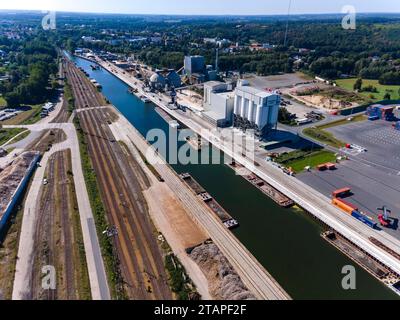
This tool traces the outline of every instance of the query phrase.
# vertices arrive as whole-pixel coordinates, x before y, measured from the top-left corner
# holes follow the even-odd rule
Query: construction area
[[[4,166],[0,168],[0,223],[0,233],[3,239],[3,237],[9,222],[10,217],[16,208],[27,186],[29,179],[32,174],[39,159],[39,153],[31,151],[32,152],[24,152],[8,163]]]
[[[196,247],[189,251],[190,256],[200,267],[203,273],[205,274],[210,285],[210,292],[214,299],[219,300],[255,300],[256,298],[247,288],[229,262],[216,245],[210,241],[209,241]]]

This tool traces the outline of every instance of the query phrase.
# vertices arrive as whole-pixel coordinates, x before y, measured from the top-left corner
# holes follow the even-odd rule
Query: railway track
[[[84,75],[70,62],[66,67],[67,75],[75,97],[76,109],[92,108],[78,114],[82,129],[85,134],[89,152],[100,189],[101,194],[106,211],[109,225],[115,227],[118,232],[113,238],[114,243],[120,264],[120,268],[128,297],[134,299],[172,299],[172,294],[168,286],[162,257],[156,239],[155,231],[147,211],[147,206],[143,196],[138,173],[133,170],[129,164],[131,160],[115,140],[107,123],[109,119],[107,111],[103,109],[92,109],[96,107],[105,105],[105,100]]]
[[[70,196],[68,190],[68,182],[66,160],[64,156],[64,152],[57,154],[59,158],[58,165],[58,173],[59,173],[57,182],[60,183],[60,194],[57,194],[57,198],[61,200],[60,215],[60,220],[62,227],[63,259],[64,257],[64,274],[65,278],[63,277],[65,284],[65,289],[66,299],[71,300],[76,299],[75,280],[75,272],[73,248],[73,238],[71,232],[72,219],[70,217],[73,208],[70,208],[69,202]]]
[[[42,267],[47,265],[54,266],[56,260],[54,248],[54,238],[53,234],[55,209],[54,211],[55,188],[47,186],[42,195],[42,200],[39,209],[39,214],[37,222],[34,242],[35,244],[35,259],[34,266],[32,269],[32,283],[31,287],[32,299],[37,300],[45,299],[48,300],[56,300],[57,296],[56,290],[51,289],[44,291],[42,287]],[[55,181],[55,174],[56,160],[53,156],[48,163],[48,174],[47,179],[50,181]]]
[[[71,196],[68,185],[67,166],[68,162],[67,151],[61,151],[56,153],[49,159],[47,173],[48,186],[43,189],[35,235],[35,260],[33,269],[31,290],[33,299],[55,300],[59,299],[74,300],[80,298],[79,292],[80,292],[76,269],[80,265],[75,262],[78,257],[74,254],[75,236],[72,229],[73,223],[71,215],[73,211],[70,202]],[[54,266],[56,270],[57,280],[55,289],[42,290],[42,277],[41,268],[47,265]]]

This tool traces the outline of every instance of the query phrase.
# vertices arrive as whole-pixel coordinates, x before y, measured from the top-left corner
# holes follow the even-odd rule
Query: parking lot
[[[351,123],[347,125],[333,127],[326,130],[334,134],[336,138],[347,143],[355,144],[367,149],[367,152],[358,155],[356,157],[367,164],[379,167],[383,170],[389,172],[396,173],[400,172],[400,131],[394,130],[391,122],[380,120],[375,121],[366,121]]]
[[[350,160],[340,163],[337,170],[321,172],[314,171],[302,173],[296,177],[330,198],[332,191],[345,187],[351,187],[353,194],[347,200],[355,204],[364,212],[378,221],[377,217],[380,212],[376,209],[385,205],[392,210],[392,227],[384,230],[400,239],[400,231],[398,227],[398,221],[400,217],[400,132],[393,129],[390,122],[382,121],[371,122],[365,121],[326,129],[334,134],[338,139],[364,147],[367,151],[362,153],[354,154]]]
[[[296,84],[303,83],[308,83],[313,81],[313,79],[307,79],[303,74],[299,73],[289,73],[291,74],[274,75],[270,76],[266,76],[246,75],[245,78],[249,81],[251,85],[255,87],[263,90],[267,88],[276,89],[286,88],[295,86]]]

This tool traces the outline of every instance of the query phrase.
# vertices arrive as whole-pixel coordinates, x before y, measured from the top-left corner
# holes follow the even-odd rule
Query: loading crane
[[[378,219],[379,219],[381,225],[385,227],[389,227],[391,223],[390,219],[389,218],[389,214],[392,212],[385,206],[381,207],[383,208],[377,208],[378,211],[382,211],[383,213],[378,215]]]

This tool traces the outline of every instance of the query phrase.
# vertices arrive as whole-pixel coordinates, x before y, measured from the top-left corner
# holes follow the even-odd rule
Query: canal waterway
[[[311,217],[299,210],[282,208],[242,178],[238,176],[225,164],[185,165],[177,164],[172,167],[179,173],[188,172],[240,223],[240,227],[233,231],[238,238],[294,299],[397,299],[394,293],[321,238],[322,227]],[[90,68],[90,62],[80,58],[73,58],[74,61],[102,85],[102,91],[105,96],[132,124],[144,137],[150,129],[159,128],[168,133],[169,126],[154,109],[153,104],[145,104],[139,99],[128,92],[129,87],[120,80],[104,69],[94,70]],[[344,276],[341,272],[345,265],[354,265],[356,269],[356,290],[344,290],[341,284]]]

